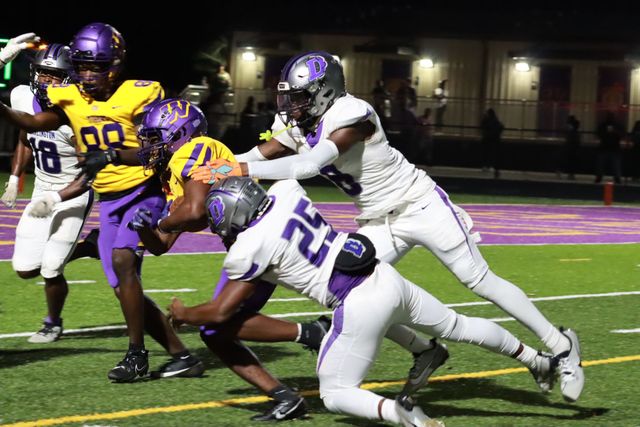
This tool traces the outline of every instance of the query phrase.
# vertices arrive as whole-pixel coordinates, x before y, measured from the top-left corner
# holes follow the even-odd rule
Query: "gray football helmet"
[[[47,91],[48,83],[40,83],[39,78],[41,73],[52,75],[61,79],[63,84],[69,83],[69,76],[72,69],[72,65],[70,59],[70,48],[61,44],[54,43],[41,50],[38,50],[30,66],[30,87],[32,92],[41,103],[48,104]]]
[[[318,51],[314,51],[295,56],[289,60],[282,70],[280,81],[277,88],[277,99],[278,113],[282,121],[286,124],[309,129],[315,125],[320,117],[324,114],[337,98],[344,96],[346,92],[344,74],[341,64],[329,53]]]
[[[266,209],[270,202],[266,192],[261,186],[248,177],[229,177],[218,181],[213,185],[207,196],[205,203],[209,225],[212,232],[219,235],[226,242],[233,241],[240,232],[244,231],[255,218]]]

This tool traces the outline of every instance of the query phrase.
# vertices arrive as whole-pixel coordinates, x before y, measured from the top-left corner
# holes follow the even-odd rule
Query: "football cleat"
[[[190,354],[186,356],[176,358],[172,358],[164,364],[156,371],[151,372],[151,377],[156,378],[183,377],[198,377],[202,375],[205,369],[204,364],[198,359]]]
[[[117,364],[114,368],[109,371],[108,378],[116,382],[129,382],[135,380],[137,376],[141,377],[147,374],[149,366],[148,361],[148,350],[136,351],[129,350],[124,359]]]
[[[540,389],[544,393],[549,393],[554,387],[557,377],[556,370],[558,362],[556,358],[553,358],[551,354],[540,352],[538,352],[537,365],[535,369],[529,368],[530,371]]]
[[[569,402],[575,402],[579,397],[584,386],[585,377],[581,363],[581,353],[579,341],[576,333],[570,329],[565,329],[561,327],[560,330],[569,340],[571,344],[571,349],[555,356],[558,364],[557,370],[560,377],[561,392],[565,400]]]
[[[410,396],[415,392],[426,384],[429,378],[437,368],[444,364],[448,358],[449,354],[446,346],[437,342],[434,337],[431,341],[432,347],[420,353],[414,353],[414,363],[409,372],[408,378],[399,396]]]
[[[405,427],[444,427],[444,423],[436,419],[428,417],[415,403],[409,396],[400,395],[396,398],[395,403],[396,412],[397,412],[402,422]]]
[[[273,406],[261,415],[252,416],[251,420],[256,421],[279,421],[290,420],[298,418],[304,418],[307,414],[307,406],[303,397],[298,397],[295,399],[289,400],[275,401]]]
[[[50,343],[56,341],[61,337],[63,329],[61,320],[60,325],[56,325],[48,322],[44,322],[43,327],[28,339],[28,342],[37,344]]]

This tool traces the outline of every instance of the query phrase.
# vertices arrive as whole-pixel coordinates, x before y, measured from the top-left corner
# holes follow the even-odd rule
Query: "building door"
[[[543,64],[540,67],[539,100],[537,120],[538,135],[548,137],[561,137],[564,132],[567,118],[569,114],[569,105],[571,89],[571,66]]]
[[[626,127],[628,116],[628,105],[630,97],[630,70],[626,67],[598,67],[597,116],[596,123],[603,121],[607,112],[613,112],[617,121]]]

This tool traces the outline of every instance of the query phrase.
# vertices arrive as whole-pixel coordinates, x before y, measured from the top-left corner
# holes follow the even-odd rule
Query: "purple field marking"
[[[462,205],[473,218],[476,230],[481,232],[483,240],[481,244],[515,245],[530,244],[576,244],[587,243],[591,244],[640,243],[640,207],[561,206],[551,205],[499,205],[470,204]],[[15,228],[27,201],[21,200],[16,208],[12,210],[0,206],[0,260],[6,260],[11,258],[15,236]],[[224,248],[218,238],[207,231],[197,233],[184,233],[172,248],[171,253],[223,252]],[[356,231],[356,226],[353,219],[358,213],[352,204],[315,203],[325,217],[338,231]],[[82,237],[92,229],[98,226],[98,204],[96,204],[83,230]]]

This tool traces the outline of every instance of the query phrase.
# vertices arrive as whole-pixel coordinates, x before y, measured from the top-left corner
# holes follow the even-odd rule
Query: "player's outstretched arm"
[[[4,48],[0,50],[0,69],[17,57],[20,52],[28,47],[32,43],[36,43],[40,41],[40,39],[35,33],[31,32],[20,35],[9,40],[7,44]]]
[[[245,300],[251,296],[255,289],[255,285],[251,282],[233,280],[229,280],[220,294],[215,300],[206,303],[191,307],[185,307],[181,300],[175,297],[172,298],[172,302],[169,308],[171,318],[174,325],[179,325],[185,323],[198,326],[211,323],[216,324],[220,324],[229,320],[237,311]]]
[[[5,190],[0,199],[6,206],[13,209],[15,207],[18,194],[19,177],[23,173],[27,166],[32,160],[32,152],[28,144],[25,131],[20,131],[19,138],[19,142],[15,149],[12,161],[11,174],[8,181],[5,184]]]
[[[1,102],[0,103],[0,117],[3,117],[15,126],[27,132],[35,132],[40,131],[55,130],[68,122],[65,114],[60,109],[56,108],[38,113],[34,115],[13,109]]]

